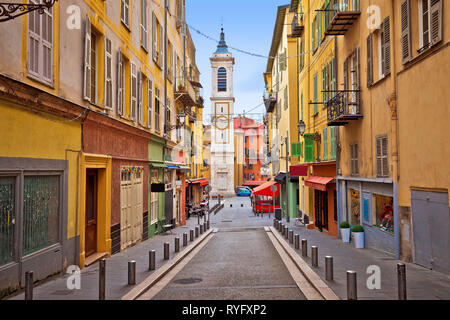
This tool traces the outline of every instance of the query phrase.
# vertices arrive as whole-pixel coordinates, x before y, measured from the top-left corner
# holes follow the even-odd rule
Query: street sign
[[[208,184],[205,188],[206,192],[209,193],[212,189],[213,188],[209,185]]]
[[[270,188],[270,189],[272,192],[276,192],[277,188],[277,186],[276,185],[272,185]]]

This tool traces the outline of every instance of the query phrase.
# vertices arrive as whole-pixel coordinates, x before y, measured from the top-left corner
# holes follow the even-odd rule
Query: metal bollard
[[[155,270],[156,255],[156,251],[155,250],[151,250],[150,252],[149,250],[149,270]]]
[[[299,247],[299,241],[300,239],[299,234],[295,234],[294,237],[294,241],[295,249],[297,249],[298,251]]]
[[[194,230],[192,229],[190,229],[190,240],[191,242],[194,241]]]
[[[207,230],[211,229],[210,228],[210,221],[208,218],[207,225]]]
[[[280,233],[283,229],[281,228],[283,228],[283,224],[280,222],[278,225],[278,230]]]
[[[294,231],[293,230],[289,230],[289,243],[293,244],[293,233]]]
[[[241,207],[243,207],[243,204],[241,204]]]
[[[106,259],[101,259],[99,262],[99,300],[105,300],[105,283],[106,285],[105,279],[106,271],[105,273],[106,267]]]
[[[302,255],[303,257],[307,257],[307,241],[306,239],[302,239],[301,242],[302,251]]]
[[[128,285],[135,285],[136,283],[136,261],[133,260],[128,262]]]
[[[285,225],[284,235],[287,240],[288,238],[288,230],[289,230],[287,225],[286,227]]]
[[[200,222],[200,216],[197,212],[197,217],[198,219],[197,223],[199,226]]]
[[[397,266],[398,286],[398,299],[401,300],[407,300],[406,280],[406,265],[402,263],[398,263]]]
[[[204,214],[204,224],[206,224],[207,219],[206,218],[206,214]]]
[[[311,250],[312,260],[311,262],[313,267],[318,267],[318,247],[316,246],[311,246]]]
[[[180,239],[181,238],[177,237],[175,239],[175,252],[179,252],[180,250]]]
[[[325,256],[325,260],[326,276],[326,280],[329,281],[333,281],[333,257],[331,256]]]
[[[230,208],[232,208],[232,204],[230,204]]]
[[[277,222],[276,224],[277,220],[275,218],[273,221],[273,225],[275,229],[277,226]]]
[[[164,244],[164,260],[169,260],[169,248],[170,244],[167,242],[165,243]]]
[[[189,234],[185,233],[183,235],[183,245],[184,247],[187,246],[188,239],[188,235]]]
[[[25,273],[25,300],[33,300],[33,271],[28,271],[26,272]]]
[[[197,226],[195,228],[195,238],[198,238],[199,236],[199,232],[200,228],[201,227]]]
[[[347,271],[347,300],[357,300],[357,275],[355,271]]]
[[[200,234],[203,234],[204,225],[202,224],[200,224]]]

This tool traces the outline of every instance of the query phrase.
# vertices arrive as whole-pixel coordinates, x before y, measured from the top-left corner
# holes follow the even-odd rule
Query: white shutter
[[[141,0],[141,22],[140,26],[141,32],[141,45],[147,52],[148,48],[148,31],[147,24],[148,26],[147,15],[147,0]]]
[[[112,49],[111,40],[105,37],[105,93],[104,104],[105,108],[110,109],[112,109]]]
[[[123,116],[124,93],[124,84],[123,65],[122,54],[120,48],[119,49],[118,53],[117,76],[117,113],[121,116]]]
[[[131,62],[131,68],[130,87],[131,91],[130,98],[130,117],[132,120],[136,120],[137,97],[137,68],[135,64]]]
[[[141,126],[143,123],[143,92],[142,77],[142,73],[140,70],[138,73],[138,122]]]
[[[147,117],[147,124],[148,128],[152,129],[152,118],[153,114],[152,113],[153,95],[153,85],[152,80],[148,79],[148,90]]]
[[[442,40],[442,30],[443,12],[442,8],[443,4],[443,0],[431,0],[430,22],[431,30],[431,45],[434,45]]]
[[[91,101],[91,45],[91,25],[90,20],[88,16],[86,16],[85,31],[85,45],[84,78],[84,87],[83,91],[85,100]]]
[[[39,55],[41,44],[41,16],[38,12],[38,9],[29,13],[28,28],[28,73],[33,76],[39,78],[39,74],[40,54]],[[30,0],[30,3],[35,3],[35,2]]]
[[[154,12],[152,12],[152,56],[154,61],[157,62],[158,60],[157,44],[158,42],[157,27],[156,16]]]
[[[402,35],[401,33],[402,56],[402,63],[404,64],[411,60],[412,55],[411,48],[411,27],[410,4],[410,0],[404,0],[401,4],[401,29]]]
[[[42,55],[43,59],[42,68],[43,66],[42,73],[42,79],[48,82],[52,82],[53,58],[53,19],[52,8],[48,9],[45,9],[43,14],[41,15],[42,23],[42,35],[41,33],[42,39]]]

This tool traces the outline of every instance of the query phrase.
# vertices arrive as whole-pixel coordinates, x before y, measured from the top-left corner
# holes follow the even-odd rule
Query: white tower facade
[[[212,113],[211,148],[211,182],[212,192],[221,194],[226,197],[231,197],[235,195],[234,186],[234,125],[233,120],[235,100],[233,90],[233,68],[235,61],[228,49],[225,40],[225,36],[222,28],[220,41],[216,51],[210,59],[212,72],[211,115]]]

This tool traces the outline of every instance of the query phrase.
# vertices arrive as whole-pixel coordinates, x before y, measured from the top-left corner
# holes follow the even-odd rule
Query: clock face
[[[225,116],[218,116],[216,119],[216,128],[220,130],[225,130],[227,129],[229,125],[228,118]]]

